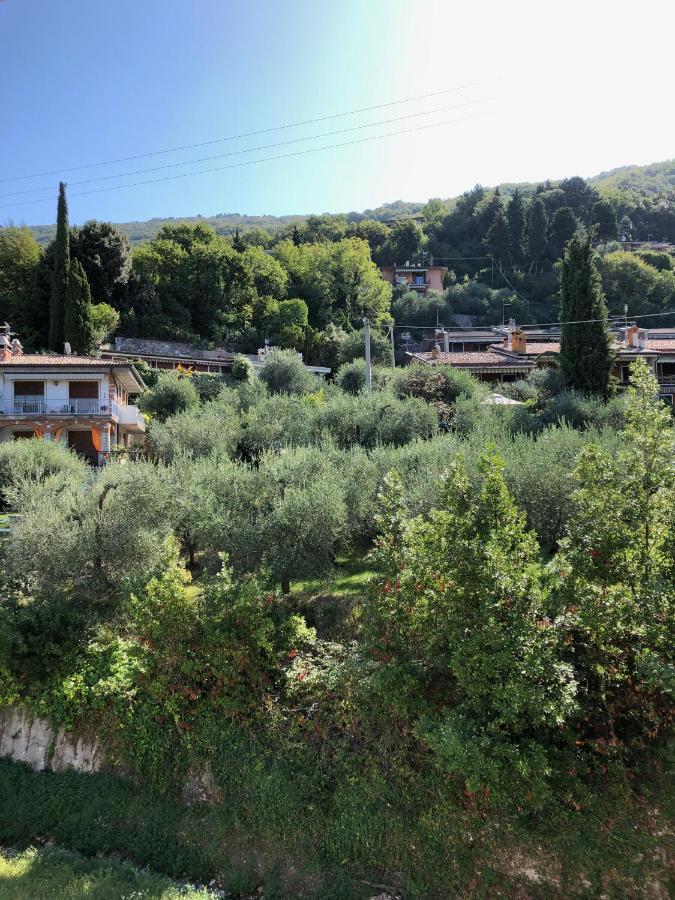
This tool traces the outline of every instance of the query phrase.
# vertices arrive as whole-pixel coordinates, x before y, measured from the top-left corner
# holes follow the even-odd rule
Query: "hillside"
[[[642,166],[625,166],[601,173],[587,180],[603,193],[614,190],[635,192],[642,194],[655,194],[675,190],[675,159]]]
[[[143,243],[154,239],[163,226],[177,221],[208,224],[220,235],[230,235],[237,229],[243,232],[259,228],[274,233],[292,225],[306,222],[308,215],[258,216],[245,215],[238,213],[221,213],[210,217],[200,215],[181,217],[155,218],[145,221],[117,223],[118,228],[127,235],[132,245]],[[621,192],[653,196],[657,194],[675,190],[675,159],[642,166],[630,165],[594,175],[586,180],[604,193]],[[347,221],[357,221],[364,218],[387,221],[402,215],[408,215],[420,212],[425,203],[398,200],[361,212],[352,211],[346,214]],[[507,183],[498,185],[503,195],[511,196],[517,187],[526,196],[532,195],[537,187],[537,182]],[[30,227],[39,244],[47,245],[55,233],[55,224]],[[444,199],[444,205],[449,209],[454,208],[457,197]],[[560,181],[552,181],[553,186]]]

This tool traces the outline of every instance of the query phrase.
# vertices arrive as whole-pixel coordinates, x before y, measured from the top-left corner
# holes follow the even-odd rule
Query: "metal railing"
[[[16,398],[12,400],[0,401],[0,412],[9,415],[17,416],[60,415],[66,416],[75,415],[111,416],[116,418],[120,415],[118,405],[113,401],[106,401],[102,402],[96,399],[47,400],[32,398]]]

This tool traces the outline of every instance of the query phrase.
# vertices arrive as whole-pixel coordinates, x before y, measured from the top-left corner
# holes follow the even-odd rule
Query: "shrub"
[[[270,351],[261,368],[259,375],[261,379],[272,393],[294,394],[299,395],[311,392],[316,389],[317,384],[315,376],[307,370],[298,354],[293,350],[275,350]]]
[[[335,383],[344,391],[349,394],[356,395],[366,388],[366,372],[365,359],[356,359],[350,363],[343,364],[338,370],[335,377]],[[372,366],[371,373],[372,385],[374,389],[384,389],[393,378],[394,369],[377,366]]]
[[[85,463],[60,442],[36,439],[4,442],[0,443],[0,509],[5,509],[10,506],[13,493],[23,482],[40,483],[53,475],[58,475],[66,480],[70,479],[83,480],[89,470]]]
[[[197,392],[200,401],[205,402],[211,401],[217,398],[223,390],[225,382],[220,375],[198,372],[191,375],[191,381]]]
[[[409,519],[403,507],[398,479],[391,479],[383,503],[376,561],[383,575],[375,582],[365,614],[365,639],[370,656],[380,663],[374,681],[386,702],[401,715],[416,721],[417,735],[435,751],[439,766],[465,780],[470,791],[486,786],[504,803],[517,787],[520,797],[533,787],[531,775],[544,767],[549,733],[573,714],[575,687],[569,667],[561,661],[562,630],[547,618],[547,599],[537,544],[508,493],[499,459],[484,457],[480,464],[479,492],[475,495],[463,470],[455,465],[438,508],[428,520]]]
[[[195,406],[199,403],[199,397],[196,389],[191,379],[172,372],[166,372],[159,375],[155,386],[149,389],[139,396],[138,403],[141,410],[162,421],[178,413]]]
[[[470,373],[452,366],[428,366],[420,364],[414,364],[398,371],[394,385],[394,389],[398,396],[403,397],[409,396],[421,398],[429,402],[451,405],[460,397],[474,397],[484,393],[482,386]]]
[[[254,369],[252,363],[245,356],[237,355],[233,362],[231,370],[231,375],[234,380],[238,382],[251,382],[254,376]]]
[[[538,416],[539,422],[543,425],[554,424],[558,422],[566,422],[574,428],[583,428],[594,427],[598,429],[605,427],[621,428],[624,418],[625,398],[620,395],[609,400],[605,401],[598,397],[583,394],[573,390],[565,390],[553,398],[544,408]]]

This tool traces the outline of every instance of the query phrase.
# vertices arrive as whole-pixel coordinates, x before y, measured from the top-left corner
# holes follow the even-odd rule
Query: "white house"
[[[60,441],[80,454],[93,465],[102,465],[109,457],[112,449],[137,445],[144,441],[145,421],[137,406],[128,403],[130,397],[144,390],[145,384],[134,366],[125,361],[67,355],[24,354],[20,343],[16,338],[10,341],[9,325],[0,327],[0,442],[31,437]]]

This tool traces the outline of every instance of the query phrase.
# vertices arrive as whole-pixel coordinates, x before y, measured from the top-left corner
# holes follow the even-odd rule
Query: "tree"
[[[64,340],[69,343],[73,351],[82,355],[89,355],[95,350],[94,327],[91,316],[91,295],[88,281],[81,263],[76,259],[71,262],[69,274],[64,315]]]
[[[107,303],[97,303],[90,306],[90,318],[94,334],[94,342],[96,346],[109,339],[114,333],[119,325],[120,317],[120,313]]]
[[[514,262],[518,264],[523,263],[527,255],[526,214],[525,204],[522,195],[517,187],[507,207],[507,216],[509,225],[512,255]]]
[[[618,230],[619,241],[632,241],[634,226],[630,218],[624,214],[621,219]]]
[[[237,229],[236,227],[232,242],[233,249],[241,253],[247,248],[240,236],[238,227]]]
[[[116,308],[120,307],[123,298],[120,294],[128,282],[132,264],[131,250],[128,238],[113,223],[91,220],[85,223],[81,229],[73,228],[70,234],[70,256],[79,260],[87,276],[93,297],[96,302],[104,302]]]
[[[602,241],[616,240],[617,236],[618,226],[616,214],[614,207],[611,202],[606,199],[602,198],[593,204],[591,215],[592,224],[597,225],[597,229],[598,239]]]
[[[310,393],[318,388],[315,376],[307,370],[298,354],[292,350],[271,350],[268,355],[260,370],[259,376],[272,393],[299,394]]]
[[[419,252],[423,238],[423,233],[421,228],[413,219],[395,221],[391,229],[388,243],[390,250],[391,262],[402,264],[412,258]]]
[[[563,636],[546,619],[547,602],[537,543],[506,487],[501,459],[485,456],[479,462],[477,490],[462,467],[455,465],[440,497],[439,507],[427,518],[411,519],[403,504],[399,479],[392,473],[388,478],[379,521],[381,532],[376,551],[377,577],[364,611],[365,644],[377,668],[375,675],[385,702],[399,714],[415,717],[421,725],[417,736],[434,749],[442,768],[465,779],[470,790],[486,784],[494,791],[508,791],[515,781],[522,793],[546,780],[540,775],[552,731],[574,711],[574,685],[568,668],[559,658]]]
[[[582,452],[577,464],[573,515],[568,535],[554,564],[560,609],[569,617],[569,658],[583,691],[582,739],[595,741],[600,753],[618,753],[631,741],[639,750],[662,729],[672,701],[673,635],[675,580],[673,545],[675,518],[675,446],[671,414],[657,396],[659,386],[642,358],[632,364],[625,425],[618,451],[609,452],[593,444]]]
[[[35,341],[35,326],[32,309],[35,290],[37,270],[40,259],[40,249],[29,229],[25,228],[8,227],[0,229],[0,306],[3,321],[7,320],[19,335],[25,348]]]
[[[496,211],[494,218],[485,238],[485,245],[489,254],[497,263],[502,268],[509,268],[512,263],[512,258],[511,235],[509,223],[502,207]]]
[[[50,310],[49,345],[53,351],[59,353],[63,352],[64,332],[64,321],[70,265],[70,250],[67,203],[64,182],[59,183],[59,196],[57,210],[57,226],[55,243]]]
[[[562,207],[556,211],[551,222],[549,245],[555,259],[562,257],[566,244],[573,236],[578,226],[578,222],[571,207]]]
[[[545,205],[540,196],[535,196],[528,209],[528,254],[531,261],[536,265],[546,257],[547,251],[548,218]]]
[[[568,243],[563,258],[561,281],[561,370],[567,384],[580,391],[606,397],[609,392],[609,381],[613,360],[607,323],[607,309],[599,273],[596,268],[590,235],[578,230]]]
[[[162,421],[176,414],[198,405],[199,401],[198,394],[190,379],[173,372],[165,372],[158,377],[156,385],[140,395],[138,402],[139,408]]]
[[[599,200],[599,195],[596,189],[587,183],[584,179],[579,176],[574,176],[567,179],[563,179],[560,184],[560,189],[563,194],[562,206],[570,207],[577,217],[586,224],[590,224],[590,219],[592,207],[595,201]]]

